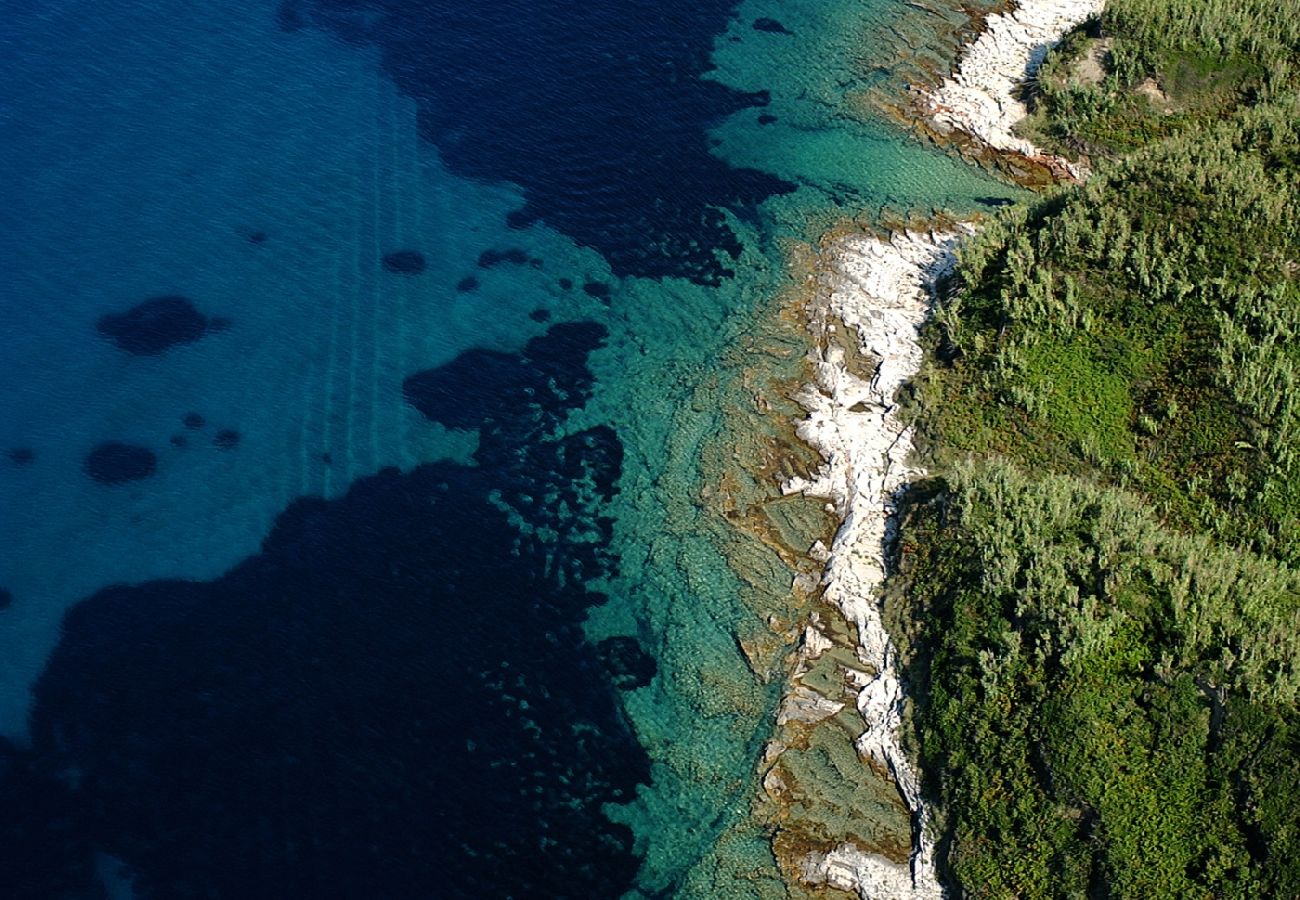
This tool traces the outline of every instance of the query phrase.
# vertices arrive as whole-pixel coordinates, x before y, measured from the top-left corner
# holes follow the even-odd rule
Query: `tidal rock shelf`
[[[962,223],[942,231],[906,230],[887,235],[847,234],[832,238],[823,249],[824,269],[808,311],[816,349],[811,358],[816,379],[796,398],[808,413],[797,433],[820,452],[825,463],[812,478],[792,478],[782,489],[828,500],[843,521],[830,548],[812,548],[826,560],[822,580],[825,595],[857,629],[856,707],[865,725],[855,744],[860,758],[892,779],[912,816],[912,851],[907,864],[847,840],[828,850],[811,850],[801,860],[798,873],[804,882],[855,892],[865,900],[928,900],[945,896],[936,871],[934,836],[916,768],[902,750],[899,737],[905,699],[896,647],[883,624],[880,593],[887,573],[886,550],[900,492],[921,473],[912,467],[912,432],[899,414],[897,393],[918,372],[923,356],[918,333],[931,307],[937,282],[955,266],[959,244],[975,227]],[[992,151],[1046,161],[1067,177],[1079,178],[1080,170],[1065,161],[1052,159],[1012,130],[1028,111],[1014,96],[1017,87],[1065,33],[1101,11],[1102,0],[1026,0],[1010,11],[989,17],[984,32],[964,51],[957,71],[927,96],[927,126],[962,133]],[[821,713],[798,678],[833,643],[812,624],[805,635],[781,715]]]

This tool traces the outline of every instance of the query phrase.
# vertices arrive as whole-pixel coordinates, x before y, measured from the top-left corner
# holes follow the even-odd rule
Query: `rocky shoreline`
[[[882,621],[880,592],[887,573],[886,554],[898,493],[921,473],[911,467],[912,433],[899,415],[896,394],[917,372],[923,359],[918,332],[931,308],[937,281],[954,266],[959,244],[975,227],[965,223],[940,229],[906,229],[888,235],[846,234],[831,239],[822,250],[824,264],[808,314],[816,348],[811,359],[816,378],[795,397],[808,414],[798,425],[799,436],[819,451],[825,463],[813,477],[790,479],[782,490],[827,500],[842,521],[831,547],[813,546],[811,553],[826,562],[821,582],[824,597],[856,628],[856,664],[838,666],[865,727],[853,743],[861,760],[894,783],[912,821],[912,850],[907,863],[849,840],[828,848],[808,848],[796,865],[801,881],[854,892],[866,900],[927,900],[944,895],[936,870],[930,815],[921,797],[919,774],[902,749],[899,735],[905,700],[896,649]],[[940,132],[957,132],[992,152],[1023,156],[1071,179],[1081,176],[1075,165],[1045,154],[1012,131],[1027,111],[1015,94],[1020,83],[1039,66],[1053,42],[1100,11],[1103,0],[1022,0],[1014,10],[988,17],[982,34],[963,51],[958,70],[925,96],[926,126]],[[840,714],[844,701],[813,690],[802,679],[835,644],[816,619],[806,630],[778,722],[816,723]],[[765,787],[773,797],[790,791],[774,766]],[[769,762],[783,751],[774,741]]]
[[[792,479],[783,488],[832,501],[843,522],[830,549],[823,577],[824,595],[857,629],[859,662],[856,706],[866,726],[854,745],[862,758],[891,777],[913,818],[914,846],[909,866],[845,843],[828,852],[810,853],[801,866],[804,881],[858,891],[863,898],[938,897],[942,894],[936,875],[927,812],[921,800],[919,776],[898,742],[904,700],[896,649],[882,621],[878,594],[886,576],[885,547],[893,523],[894,497],[917,473],[910,467],[911,431],[899,415],[895,395],[917,371],[923,357],[917,334],[928,312],[934,284],[955,262],[955,249],[965,228],[952,232],[898,232],[886,239],[866,234],[841,237],[830,247],[833,263],[824,280],[823,302],[814,306],[811,327],[820,347],[815,365],[816,381],[796,397],[809,414],[798,427],[799,436],[819,450],[827,462],[814,480]],[[840,327],[849,328],[861,357],[855,366],[836,336]],[[810,633],[803,644],[804,653],[815,656],[822,641]]]

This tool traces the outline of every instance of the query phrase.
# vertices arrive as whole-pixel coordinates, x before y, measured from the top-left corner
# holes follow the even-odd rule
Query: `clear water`
[[[0,159],[7,174],[0,219],[0,585],[13,599],[0,613],[0,733],[8,736],[1,775],[27,790],[2,815],[33,849],[14,883],[142,895],[339,896],[373,876],[373,853],[391,869],[390,896],[550,895],[615,890],[686,891],[744,805],[774,697],[749,671],[734,638],[753,618],[705,520],[699,489],[719,477],[701,463],[739,389],[722,360],[788,283],[787,248],[836,220],[901,210],[968,209],[1009,190],[863,116],[856,96],[890,74],[869,36],[901,2],[649,4],[612,0],[584,5],[340,3],[5,3],[0,31]],[[603,327],[598,349],[560,348],[574,401],[514,403],[514,383],[460,368],[438,385],[465,394],[481,428],[446,427],[404,397],[404,380],[483,347],[540,366],[523,348],[559,322]],[[154,355],[130,355],[96,332],[96,322],[158,295],[182,295],[223,326]],[[588,460],[570,485],[572,447],[543,465],[527,451],[595,426],[612,427],[622,451],[617,494],[601,496]],[[108,485],[87,474],[87,454],[109,440],[148,448],[157,460],[149,477]],[[655,661],[655,678],[633,689],[594,647],[609,636],[632,636]],[[410,248],[424,257],[419,274],[387,271],[382,256]],[[598,772],[586,788],[561,759],[580,745]],[[269,857],[242,880],[226,863],[252,846]],[[438,493],[427,535],[409,497]],[[323,725],[287,735],[269,725],[291,715]],[[386,817],[363,798],[414,798]],[[540,753],[531,782],[492,774],[528,765]],[[374,794],[337,788],[350,777],[374,779]],[[276,710],[256,704],[274,685],[286,691]],[[522,263],[481,259],[490,251],[521,251]],[[168,797],[193,790],[207,803],[172,805]],[[465,723],[499,716],[518,730]],[[463,817],[451,800],[492,809]],[[588,748],[581,725],[607,734]],[[401,685],[391,709],[374,700]],[[277,806],[266,786],[289,785]]]

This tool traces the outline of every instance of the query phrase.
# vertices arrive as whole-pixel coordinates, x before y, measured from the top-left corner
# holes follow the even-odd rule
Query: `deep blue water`
[[[706,0],[691,4],[630,0],[615,3],[529,2],[403,2],[399,0],[286,0],[280,18],[285,28],[323,27],[354,45],[378,47],[384,69],[401,91],[417,101],[421,135],[436,144],[451,169],[466,176],[511,181],[525,188],[526,204],[510,217],[519,226],[541,219],[604,255],[616,275],[681,276],[716,285],[740,251],[739,240],[724,222],[721,208],[742,209],[795,186],[754,169],[736,169],[710,154],[705,129],[736,110],[768,103],[766,92],[741,93],[699,76],[711,68],[712,43],[733,17],[736,0]]]
[[[592,644],[579,627],[588,609],[607,600],[586,585],[617,572],[606,505],[618,490],[623,444],[609,425],[565,429],[592,390],[587,358],[608,332],[574,308],[600,315],[615,302],[609,276],[579,268],[517,283],[505,308],[439,313],[435,305],[475,302],[500,271],[545,269],[547,261],[501,239],[542,223],[601,255],[611,276],[676,277],[719,285],[741,250],[723,215],[794,187],[759,171],[733,169],[708,152],[706,129],[728,113],[766,101],[699,79],[731,3],[290,3],[237,8],[248,47],[220,16],[191,28],[182,6],[115,10],[100,4],[12,5],[5,153],[16,177],[4,250],[21,276],[4,296],[7,529],[42,523],[6,576],[11,646],[38,644],[43,622],[70,609],[33,689],[27,731],[0,744],[0,880],[6,897],[95,897],[126,889],[137,897],[497,897],[618,896],[631,886],[639,863],[630,830],[602,814],[650,779],[649,764],[618,703],[618,691],[644,687],[657,667],[631,634]],[[351,56],[414,103],[416,149],[400,144],[396,100],[378,110],[392,132],[359,147],[359,155],[433,152],[456,177],[523,188],[509,209],[489,193],[477,213],[456,196],[441,223],[369,225],[335,253],[333,295],[314,300],[301,254],[281,256],[306,223],[283,167],[269,162],[296,138],[345,144],[357,136],[321,128],[319,104],[259,95],[276,47],[303,57],[312,50]],[[277,420],[299,417],[297,395],[276,393],[301,382],[326,405],[292,432],[296,479],[265,496],[258,483]],[[517,317],[510,336],[469,327],[439,347],[388,352],[382,308],[400,304],[404,329],[487,317]],[[373,344],[346,357],[347,407],[342,417],[328,406],[342,376],[312,356],[361,334]],[[276,141],[247,122],[221,125],[224,111],[274,105]],[[166,223],[187,219],[222,249],[204,258]],[[442,452],[412,447],[413,418],[443,427]],[[61,557],[75,541],[95,545],[112,565],[74,555],[66,578]],[[232,507],[267,501],[223,542]],[[498,236],[465,241],[483,215],[498,216]],[[400,406],[399,448],[375,420]],[[256,348],[287,341],[280,328],[304,333],[289,349],[258,358]],[[459,241],[474,264],[451,264],[438,247]],[[238,550],[268,513],[274,518],[256,549]],[[187,492],[209,492],[218,509],[185,503]],[[357,396],[358,355],[374,381]],[[26,692],[17,663],[5,690]],[[237,213],[217,222],[223,190]],[[171,58],[148,55],[171,43],[187,49]],[[375,219],[400,214],[369,197]],[[304,51],[296,33],[314,30],[316,44]],[[437,278],[455,290],[409,287]],[[322,182],[343,173],[319,160]],[[329,435],[342,426],[344,460]],[[287,291],[284,270],[305,283]]]
[[[472,356],[474,372],[501,388],[455,407],[484,431],[474,468],[444,462],[362,478],[339,500],[300,499],[281,514],[260,552],[212,582],[164,581],[107,589],[75,607],[36,691],[32,750],[10,756],[6,796],[29,795],[3,806],[6,884],[27,897],[95,891],[89,853],[98,849],[130,863],[137,897],[616,896],[628,887],[637,867],[628,830],[604,820],[599,804],[627,799],[649,770],[609,688],[637,662],[637,649],[588,645],[576,623],[588,605],[603,600],[582,586],[609,564],[604,539],[572,547],[519,533],[501,503],[562,534],[608,530],[593,513],[615,488],[621,460],[617,437],[599,427],[554,441],[545,436],[584,397],[584,355],[604,337],[600,325],[557,325],[518,355]],[[414,396],[434,416],[441,414],[436,391],[464,383],[459,361],[425,376]],[[564,511],[531,509],[526,497],[547,492],[562,500]]]
[[[723,429],[723,402],[750,402],[747,386],[720,387],[719,362],[785,280],[783,241],[806,238],[809,219],[965,201],[995,191],[987,182],[842,112],[841,95],[861,85],[855,36],[879,5],[712,0],[374,0],[253,0],[197,5],[177,0],[0,0],[0,267],[0,754],[0,898],[603,897],[670,894],[743,811],[777,687],[752,673],[736,637],[762,628],[702,523],[703,448]],[[761,836],[749,836],[738,876],[771,862]]]

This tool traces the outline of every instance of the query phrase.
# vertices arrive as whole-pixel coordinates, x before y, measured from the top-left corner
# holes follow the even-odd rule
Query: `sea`
[[[732,559],[748,538],[728,530],[715,507],[738,441],[730,413],[749,402],[754,371],[799,363],[742,351],[806,275],[791,260],[835,226],[984,210],[1017,191],[913,137],[867,101],[915,72],[899,30],[952,28],[964,21],[955,4],[875,0],[116,0],[0,0],[0,831],[2,898],[608,898],[784,896],[765,833],[744,825],[782,680],[755,668],[740,639],[768,627],[748,597],[789,591],[789,570],[746,581]]]

